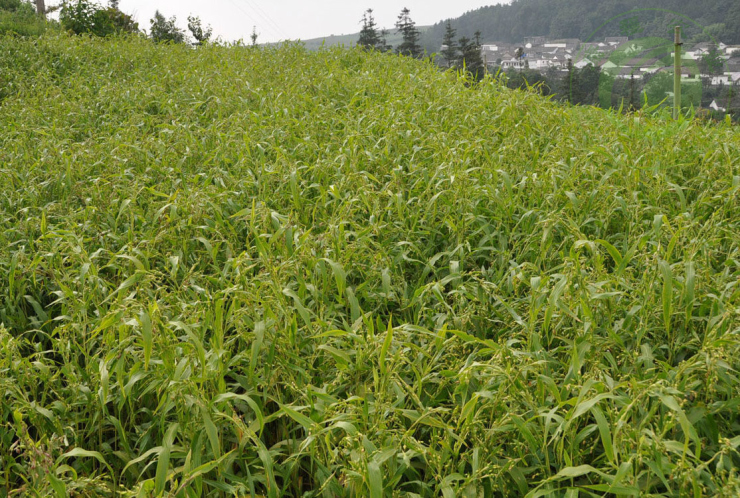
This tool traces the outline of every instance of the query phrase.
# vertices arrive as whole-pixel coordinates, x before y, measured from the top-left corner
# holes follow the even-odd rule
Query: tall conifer
[[[475,34],[475,39],[472,40],[466,37],[461,38],[459,41],[461,56],[465,64],[466,69],[477,79],[482,79],[484,75],[485,70],[482,58],[480,39],[481,34],[478,30]]]
[[[381,39],[378,33],[377,26],[374,18],[372,9],[368,9],[363,13],[362,24],[362,28],[360,32],[360,36],[356,45],[369,49],[373,49],[378,48],[381,42]]]
[[[396,48],[396,52],[401,55],[406,55],[415,58],[420,58],[422,55],[422,50],[419,43],[420,37],[420,32],[416,27],[415,23],[410,17],[410,9],[404,8],[399,16],[395,25],[403,39],[402,43]]]
[[[446,29],[443,41],[443,48],[441,52],[449,68],[456,67],[458,55],[458,46],[455,39],[456,35],[456,30],[453,28],[449,19],[446,24]]]

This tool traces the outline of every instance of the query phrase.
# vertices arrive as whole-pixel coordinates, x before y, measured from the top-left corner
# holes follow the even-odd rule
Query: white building
[[[726,109],[722,107],[718,106],[716,100],[713,100],[709,107],[715,111],[726,112]]]

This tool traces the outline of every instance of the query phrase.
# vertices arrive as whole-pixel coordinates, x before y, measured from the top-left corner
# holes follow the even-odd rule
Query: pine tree
[[[253,26],[253,30],[250,36],[250,38],[252,43],[252,47],[256,47],[257,45],[258,36],[259,36],[256,30],[256,26]]]
[[[460,38],[459,43],[462,59],[468,72],[473,75],[473,77],[479,80],[483,78],[485,69],[483,64],[480,41],[480,32],[476,32],[474,40],[464,37]]]
[[[599,101],[599,84],[601,77],[600,68],[595,66],[592,64],[588,64],[578,71],[578,91],[577,93],[578,99],[577,103],[584,105],[598,105]]]
[[[632,111],[636,110],[635,93],[635,79],[634,70],[630,74],[629,93],[629,110]]]
[[[456,67],[458,54],[458,46],[455,38],[456,34],[456,30],[452,28],[451,22],[449,19],[446,24],[446,29],[443,41],[443,46],[441,53],[445,60],[448,68]]]
[[[396,53],[400,55],[406,55],[415,58],[420,58],[422,55],[422,50],[419,43],[420,37],[420,31],[415,27],[415,22],[410,19],[410,11],[408,8],[404,8],[399,16],[395,26],[403,37],[403,41],[396,49]]]
[[[378,51],[385,53],[387,52],[391,52],[394,48],[387,42],[387,38],[389,34],[387,30],[383,29],[380,33],[380,38],[379,43],[376,47]]]
[[[578,77],[578,72],[574,66],[572,58],[568,58],[567,63],[567,75],[564,81],[563,80],[564,86],[563,92],[566,96],[566,100],[573,105],[579,101],[578,90],[579,86]]]
[[[724,60],[721,53],[718,49],[716,45],[713,44],[710,48],[708,53],[699,59],[699,67],[701,74],[710,75],[722,75],[724,71]]]
[[[367,9],[364,13],[362,19],[362,28],[360,32],[360,36],[358,40],[357,45],[367,49],[377,49],[381,43],[381,39],[378,33],[377,26],[374,18],[372,9]]]

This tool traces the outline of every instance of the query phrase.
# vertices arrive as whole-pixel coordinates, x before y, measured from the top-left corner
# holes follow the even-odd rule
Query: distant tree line
[[[395,49],[395,53],[399,55],[403,55],[418,59],[424,57],[424,52],[420,44],[421,35],[415,23],[411,18],[409,8],[404,8],[399,15],[395,26],[398,32],[402,37],[402,41]],[[365,49],[383,52],[392,52],[394,49],[392,45],[388,43],[387,38],[389,34],[385,29],[379,31],[372,9],[367,9],[364,13],[361,21],[362,25],[357,45]]]
[[[482,58],[481,45],[481,31],[476,31],[472,39],[464,36],[456,38],[457,32],[452,26],[451,21],[447,20],[445,32],[440,54],[443,59],[443,63],[447,68],[456,69],[465,69],[477,79],[482,79],[486,69]]]
[[[379,30],[372,9],[367,9],[363,14],[361,22],[362,26],[357,43],[358,46],[368,50],[374,50],[382,52],[395,52],[395,54],[420,59],[428,55],[421,44],[421,33],[412,19],[408,8],[404,8],[399,15],[395,24],[396,31],[401,37],[401,43],[394,48],[387,40],[389,33],[385,30]],[[456,39],[454,30],[448,20],[442,53],[446,68],[465,69],[477,79],[482,79],[485,70],[481,54],[481,41],[480,32],[476,32],[473,38],[463,37]]]
[[[379,31],[373,13],[373,9],[367,9],[364,13],[362,19],[362,27],[358,41],[358,45],[366,49],[371,49],[383,52],[388,52],[392,50],[392,46],[388,44],[387,40],[388,32],[384,29]]]

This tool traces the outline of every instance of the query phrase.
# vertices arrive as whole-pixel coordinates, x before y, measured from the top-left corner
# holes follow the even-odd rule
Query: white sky
[[[153,13],[158,9],[167,17],[176,16],[180,27],[186,28],[188,14],[196,15],[214,28],[214,36],[220,36],[226,40],[248,39],[254,25],[257,29],[260,43],[278,41],[284,39],[307,39],[359,32],[361,15],[368,8],[373,8],[377,23],[382,27],[392,28],[402,8],[407,7],[411,10],[411,17],[419,25],[429,25],[444,19],[457,17],[468,11],[484,6],[504,2],[497,0],[275,0],[120,0],[119,8],[126,13],[134,15],[141,28],[148,30]],[[98,0],[102,4],[107,4],[107,0]]]

